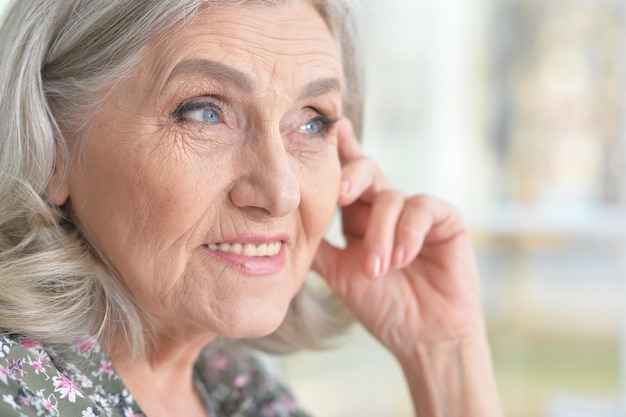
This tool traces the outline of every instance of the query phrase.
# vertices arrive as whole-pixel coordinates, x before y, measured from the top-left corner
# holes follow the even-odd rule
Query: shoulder
[[[209,391],[218,415],[224,417],[233,416],[268,417],[273,416],[306,417],[310,416],[298,404],[291,393],[261,354],[252,350],[220,344],[206,347],[198,361],[196,367]]]
[[[0,332],[0,415],[4,417],[57,416],[71,416],[94,417],[104,411],[106,416],[111,416],[113,410],[102,407],[101,403],[109,398],[111,394],[104,389],[105,385],[99,379],[104,375],[98,375],[102,357],[95,344],[85,343],[65,348],[46,346],[32,339],[13,339]]]
[[[53,412],[53,405],[45,403],[45,393],[48,389],[55,390],[50,374],[55,370],[49,357],[37,342],[27,339],[18,341],[0,333],[0,416],[27,416],[40,414],[46,416]]]

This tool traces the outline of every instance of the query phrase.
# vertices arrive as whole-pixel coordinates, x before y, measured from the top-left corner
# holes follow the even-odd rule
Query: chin
[[[262,309],[238,309],[230,314],[227,318],[222,317],[219,325],[215,332],[222,337],[232,339],[257,339],[267,336],[277,330],[283,322],[287,312],[288,304],[284,306],[279,306],[274,303]]]

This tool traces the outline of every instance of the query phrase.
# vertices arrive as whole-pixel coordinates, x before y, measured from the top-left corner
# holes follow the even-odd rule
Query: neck
[[[156,417],[162,415],[206,416],[206,411],[193,383],[193,372],[194,364],[201,351],[215,336],[195,328],[195,332],[188,331],[183,335],[180,327],[174,332],[163,332],[148,345],[146,353],[135,360],[127,350],[118,350],[111,353],[110,357],[118,374],[139,405],[145,413],[151,417]]]

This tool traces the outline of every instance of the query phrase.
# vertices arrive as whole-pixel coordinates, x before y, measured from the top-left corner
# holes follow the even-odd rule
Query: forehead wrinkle
[[[291,68],[277,57],[271,62],[263,62],[259,60],[254,64],[265,68],[257,73],[267,72],[267,78],[262,87],[258,87],[255,97],[280,96],[285,96],[289,101],[300,100],[304,100],[321,96],[331,93],[338,93],[341,97],[343,89],[341,77],[332,75],[326,76],[321,74],[316,78],[312,80],[303,80],[295,74]],[[281,85],[285,85],[296,88],[281,91]],[[309,81],[301,87],[297,85],[304,81]]]

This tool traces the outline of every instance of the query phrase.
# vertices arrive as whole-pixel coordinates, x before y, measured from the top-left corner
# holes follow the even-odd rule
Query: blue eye
[[[303,125],[298,128],[298,131],[312,136],[325,136],[330,126],[337,122],[340,119],[329,119],[323,116],[318,115]]]
[[[186,118],[189,119],[204,123],[212,124],[216,124],[220,122],[220,117],[218,113],[214,110],[210,108],[204,108],[206,109],[201,109],[190,111],[186,114]]]
[[[222,115],[220,107],[216,104],[212,102],[200,101],[202,102],[191,102],[183,103],[176,108],[171,114],[173,118],[179,122],[192,121],[208,124],[219,124],[222,120]]]
[[[300,132],[305,133],[311,135],[318,135],[324,133],[326,130],[327,126],[323,124],[321,120],[316,120],[317,118],[308,122],[302,126],[298,129]]]

